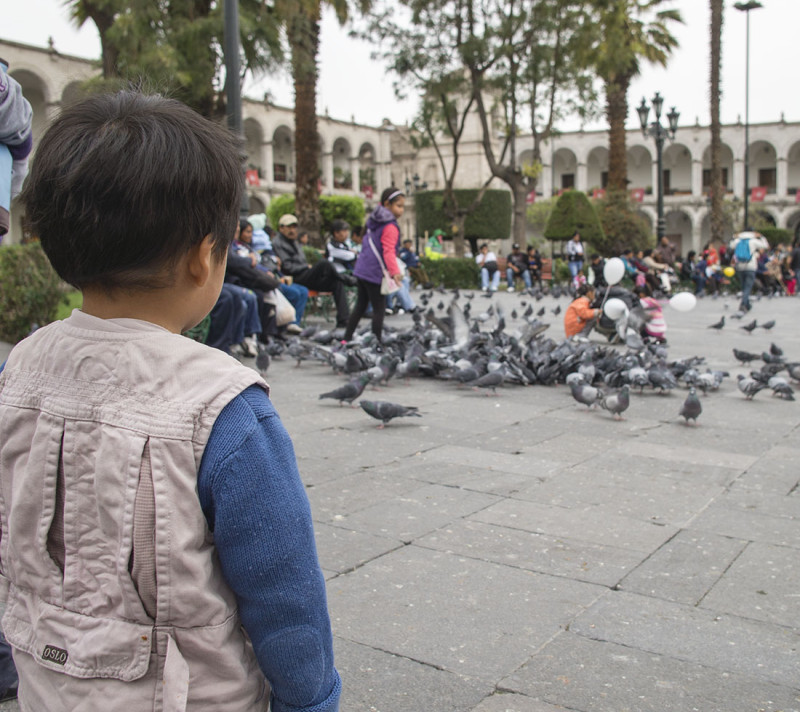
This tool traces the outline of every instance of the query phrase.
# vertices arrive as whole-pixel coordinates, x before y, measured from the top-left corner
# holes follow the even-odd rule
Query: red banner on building
[[[367,199],[370,200],[372,199],[374,194],[372,185],[365,185],[362,187],[362,191]]]
[[[604,198],[606,194],[606,190],[601,188],[598,188],[593,190],[592,194],[592,198],[595,199],[600,199]]]
[[[534,204],[536,199],[536,193],[534,189],[533,191],[529,192],[529,193],[526,198],[526,203],[529,205]]]
[[[631,197],[632,201],[640,203],[643,202],[645,194],[645,188],[636,188],[631,190]]]
[[[767,188],[762,186],[756,186],[751,189],[750,198],[751,202],[763,202],[767,193]]]
[[[260,181],[258,171],[254,169],[250,169],[246,171],[246,182],[248,186],[260,186]]]
[[[800,189],[797,189],[796,193],[795,200],[796,203],[800,203]]]

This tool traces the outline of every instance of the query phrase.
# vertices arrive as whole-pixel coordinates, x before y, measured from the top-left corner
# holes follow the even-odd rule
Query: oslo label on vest
[[[46,645],[42,653],[42,659],[53,662],[60,665],[64,665],[66,662],[68,657],[68,653],[66,650],[50,645]]]

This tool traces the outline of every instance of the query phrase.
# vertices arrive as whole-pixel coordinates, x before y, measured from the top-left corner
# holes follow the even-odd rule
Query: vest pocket
[[[110,678],[128,682],[142,678],[148,670],[151,648],[152,627],[123,620],[95,618],[54,606],[38,598],[35,594],[18,589],[12,586],[10,599],[2,620],[2,626],[9,644],[29,654],[43,667],[78,678]]]

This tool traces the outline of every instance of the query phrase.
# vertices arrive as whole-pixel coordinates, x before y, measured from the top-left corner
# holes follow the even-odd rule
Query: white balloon
[[[619,319],[627,312],[628,308],[624,301],[618,298],[612,298],[607,300],[604,306],[604,312],[610,319],[615,320]]]
[[[612,257],[607,260],[604,266],[603,273],[606,282],[610,285],[614,285],[621,281],[625,273],[625,266],[623,261],[617,257]]]
[[[669,305],[674,309],[680,312],[689,312],[696,306],[697,300],[694,294],[690,292],[680,292],[669,298]]]

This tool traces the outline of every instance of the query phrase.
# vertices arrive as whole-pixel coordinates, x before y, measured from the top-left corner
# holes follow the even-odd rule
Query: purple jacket
[[[370,244],[374,246],[383,261],[385,260],[381,241],[383,232],[387,225],[394,224],[398,230],[398,235],[394,250],[396,252],[400,243],[400,230],[395,217],[388,209],[379,204],[368,218],[366,226],[366,230],[361,249],[353,273],[357,277],[365,281],[377,284],[381,283],[383,274],[381,265]]]

